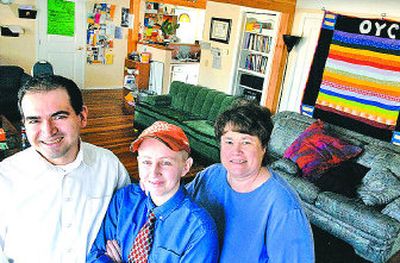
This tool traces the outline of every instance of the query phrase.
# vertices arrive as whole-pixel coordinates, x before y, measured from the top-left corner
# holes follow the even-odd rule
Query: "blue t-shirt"
[[[127,262],[132,245],[140,229],[146,223],[148,212],[151,208],[156,216],[153,245],[149,257],[149,262],[218,262],[218,244],[216,228],[215,224],[209,214],[192,201],[183,187],[180,187],[177,193],[169,200],[161,206],[156,207],[149,196],[148,198],[137,184],[132,184],[117,191],[110,204],[106,215],[95,241],[87,258],[87,262],[112,262],[110,258],[105,255],[107,240],[117,240],[122,250],[122,258],[123,262]]]
[[[250,262],[274,262],[303,263],[314,262],[314,251],[312,233],[309,223],[301,207],[298,196],[282,178],[270,170],[271,177],[258,188],[248,193],[240,193],[233,190],[227,182],[227,170],[220,164],[215,164],[200,172],[192,182],[187,185],[188,191],[196,202],[207,209],[216,222],[220,241],[220,262],[226,263],[239,262],[243,263]]]

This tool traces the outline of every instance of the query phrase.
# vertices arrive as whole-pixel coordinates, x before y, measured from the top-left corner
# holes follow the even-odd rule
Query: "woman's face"
[[[256,136],[232,131],[229,127],[225,128],[225,132],[221,138],[221,150],[220,148],[221,161],[231,177],[238,178],[243,178],[257,176],[262,164],[263,159],[265,152],[265,148],[263,148],[260,139]]]

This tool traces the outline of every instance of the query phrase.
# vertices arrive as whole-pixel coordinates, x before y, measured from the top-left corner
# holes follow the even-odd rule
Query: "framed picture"
[[[225,43],[229,43],[230,32],[231,26],[231,19],[217,18],[211,18],[210,36],[210,40]]]

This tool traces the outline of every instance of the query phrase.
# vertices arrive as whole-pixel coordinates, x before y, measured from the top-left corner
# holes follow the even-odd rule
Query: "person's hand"
[[[106,246],[106,255],[115,262],[120,263],[122,262],[121,255],[121,250],[116,240],[108,240]]]

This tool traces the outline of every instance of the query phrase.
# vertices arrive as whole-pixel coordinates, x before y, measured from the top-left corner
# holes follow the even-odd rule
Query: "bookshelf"
[[[267,90],[273,55],[275,45],[277,36],[278,15],[274,13],[263,13],[247,12],[243,14],[243,27],[239,49],[238,60],[236,70],[236,76],[234,89],[235,95],[241,95],[250,100],[255,100],[260,104],[265,101]]]

